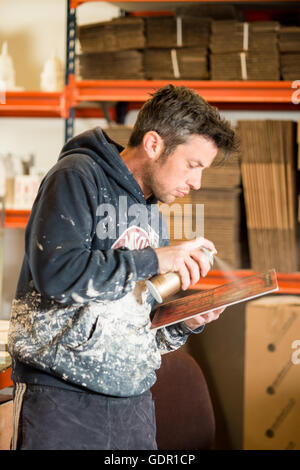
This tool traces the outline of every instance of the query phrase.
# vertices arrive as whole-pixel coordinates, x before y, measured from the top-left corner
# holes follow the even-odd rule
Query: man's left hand
[[[198,328],[215,320],[217,320],[226,307],[224,307],[212,311],[202,315],[198,315],[190,319],[186,320],[184,322],[189,328],[193,330]]]

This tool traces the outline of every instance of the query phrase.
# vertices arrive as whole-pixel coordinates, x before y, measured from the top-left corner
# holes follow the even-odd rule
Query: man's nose
[[[194,190],[199,190],[201,186],[202,176],[202,168],[200,172],[195,172],[195,174],[189,177],[187,181],[187,184]]]

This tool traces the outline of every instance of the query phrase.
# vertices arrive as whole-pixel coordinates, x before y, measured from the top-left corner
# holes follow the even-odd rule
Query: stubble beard
[[[166,191],[162,185],[159,180],[159,169],[162,167],[163,163],[158,161],[153,164],[147,164],[144,170],[144,174],[143,181],[144,185],[148,187],[157,200],[161,201],[160,202],[168,204],[174,201],[175,197],[168,193]]]

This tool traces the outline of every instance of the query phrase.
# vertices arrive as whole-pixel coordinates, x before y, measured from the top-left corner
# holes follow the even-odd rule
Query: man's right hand
[[[206,276],[211,267],[208,257],[200,249],[200,247],[204,247],[216,254],[217,252],[213,242],[202,237],[197,237],[195,239],[170,246],[156,248],[155,251],[158,258],[160,275],[169,272],[176,272],[180,275],[181,281],[181,288],[185,291],[189,286],[198,282],[200,278]]]

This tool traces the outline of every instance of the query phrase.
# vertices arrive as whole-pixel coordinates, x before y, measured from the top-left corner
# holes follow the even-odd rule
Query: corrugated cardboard
[[[298,151],[298,170],[300,170],[300,120],[299,118],[298,125],[297,139]],[[298,194],[298,222],[300,222],[300,194]]]
[[[249,302],[246,309],[245,373],[244,382],[244,449],[251,450],[269,450],[300,449],[300,428],[299,424],[300,406],[300,297],[275,295]]]
[[[297,139],[298,149],[298,170],[300,170],[300,120],[299,118],[298,125]]]
[[[31,210],[33,203],[38,191],[40,183],[40,179],[38,175],[18,175],[15,177],[14,192],[14,209]]]
[[[9,321],[5,320],[0,320],[0,365],[4,363],[8,360],[9,360],[10,356],[8,352],[8,337]]]
[[[10,400],[6,402],[1,404],[0,405],[0,450],[10,450],[10,444],[12,435],[13,423],[13,402],[14,401]]]
[[[242,178],[247,223],[251,268],[257,271],[266,270],[272,266],[279,272],[294,272],[298,270],[297,247],[296,184],[295,151],[295,125],[294,121],[264,120],[244,120],[238,122],[241,144],[242,156],[241,160]]]

